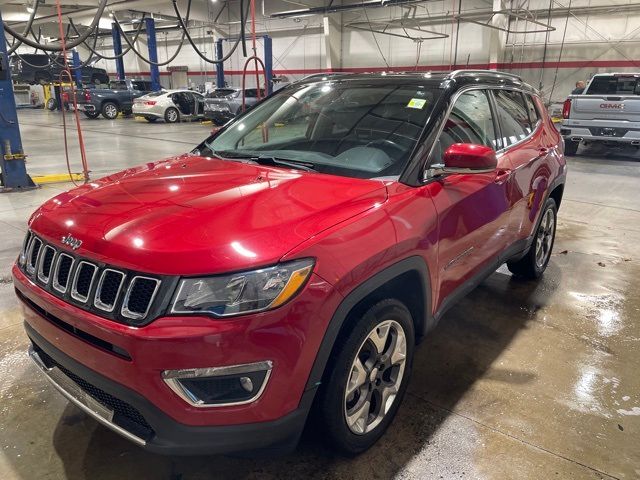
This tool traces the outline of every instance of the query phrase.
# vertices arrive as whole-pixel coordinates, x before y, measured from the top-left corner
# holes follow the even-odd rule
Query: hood
[[[388,194],[383,182],[296,171],[190,155],[182,156],[126,170],[58,195],[39,208],[30,219],[31,230],[60,247],[62,236],[69,234],[83,242],[75,253],[117,266],[150,273],[180,275],[214,274],[276,263],[283,255],[302,242],[324,230],[385,201]]]

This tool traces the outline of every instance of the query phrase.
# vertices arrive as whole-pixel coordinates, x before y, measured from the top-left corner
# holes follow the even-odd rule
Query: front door
[[[438,306],[453,293],[486,269],[492,266],[511,240],[509,225],[509,203],[507,199],[510,166],[506,158],[500,157],[496,171],[488,173],[450,174],[444,176],[430,189],[438,215],[439,231],[438,272],[439,279]],[[442,157],[447,148],[455,143],[481,144],[495,149],[498,144],[497,126],[494,118],[488,93],[480,88],[463,92],[457,99],[441,134],[435,145],[430,160],[431,164],[442,163]]]

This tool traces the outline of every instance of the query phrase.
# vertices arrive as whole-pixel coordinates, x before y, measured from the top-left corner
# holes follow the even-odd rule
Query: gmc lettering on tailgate
[[[620,103],[603,103],[599,105],[601,109],[606,109],[623,110],[624,108],[624,104]]]

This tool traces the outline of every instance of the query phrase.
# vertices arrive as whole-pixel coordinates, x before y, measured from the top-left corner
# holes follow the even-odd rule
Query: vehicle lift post
[[[117,56],[122,54],[122,43],[119,29],[116,23],[114,22],[111,27],[112,34],[112,38],[114,53]],[[125,78],[124,61],[122,56],[121,56],[115,60],[118,80],[124,80]]]
[[[74,48],[72,52],[73,73],[75,78],[76,87],[79,89],[82,88],[82,73],[80,57],[78,51]]]
[[[155,22],[153,18],[147,17],[145,19],[145,24],[147,39],[149,58],[152,62],[158,62],[157,49]],[[157,91],[161,89],[159,67],[156,65],[150,65],[150,74],[152,86],[152,90]]]
[[[0,146],[1,151],[0,162],[0,192],[10,191],[18,189],[23,190],[37,187],[26,171],[26,166],[25,162],[26,156],[23,151],[20,133],[15,100],[6,46],[7,44],[4,30],[0,28]],[[0,11],[0,27],[2,23],[2,17]]]
[[[267,80],[267,95],[272,92],[273,67],[272,38],[268,35],[258,36],[257,38],[263,38],[264,54],[264,61]],[[216,66],[216,86],[219,88],[225,88],[225,82],[224,67],[222,63],[218,63]],[[223,58],[223,41],[235,41],[237,38],[219,38],[216,42],[216,59],[219,60]]]

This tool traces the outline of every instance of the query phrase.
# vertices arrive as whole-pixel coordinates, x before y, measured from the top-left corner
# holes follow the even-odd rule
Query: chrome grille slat
[[[38,263],[37,277],[39,281],[46,284],[49,282],[54,263],[56,253],[56,249],[49,245],[47,245],[41,250],[43,250]]]
[[[56,260],[55,267],[53,274],[53,280],[52,285],[55,290],[63,294],[67,291],[71,273],[75,262],[75,259],[69,255],[61,251]],[[70,261],[69,266],[67,272],[66,279],[64,282],[64,284],[60,282],[60,275],[61,273],[60,268],[63,261]]]
[[[84,260],[79,262],[77,267],[74,273],[71,291],[71,297],[78,302],[84,303],[88,300],[97,271],[97,266]],[[78,291],[78,285],[79,281],[85,281],[85,279],[80,276],[84,275],[86,270],[91,268],[91,274],[88,287],[86,289],[86,295]]]
[[[19,257],[19,265],[23,267],[26,261],[28,248],[31,240],[32,240],[33,236],[32,232],[28,231],[23,242]]]
[[[27,257],[26,269],[28,274],[33,275],[36,269],[37,264],[42,245],[42,241],[38,238],[34,236],[30,242]]]
[[[61,299],[97,315],[131,325],[142,325],[154,309],[156,297],[161,288],[162,283],[161,279],[111,267],[78,257],[54,244],[45,241],[29,230],[25,237],[17,264],[22,271],[44,289]]]
[[[121,315],[127,318],[138,320],[146,317],[152,305],[160,285],[160,281],[154,278],[142,276],[135,276],[130,282],[125,295],[121,310]],[[140,281],[148,281],[150,286],[153,282],[153,291],[149,295],[149,300],[145,302],[146,306],[143,313],[138,309],[133,310],[130,304],[132,299],[131,296],[134,289]]]
[[[113,311],[121,292],[125,277],[125,273],[109,268],[105,268],[99,278],[94,299],[94,303],[95,307],[108,312]],[[108,275],[119,276],[120,278],[117,285],[116,292],[111,302],[105,302],[102,294],[104,293],[103,288],[105,285],[105,280]],[[108,287],[113,288],[113,285]]]

